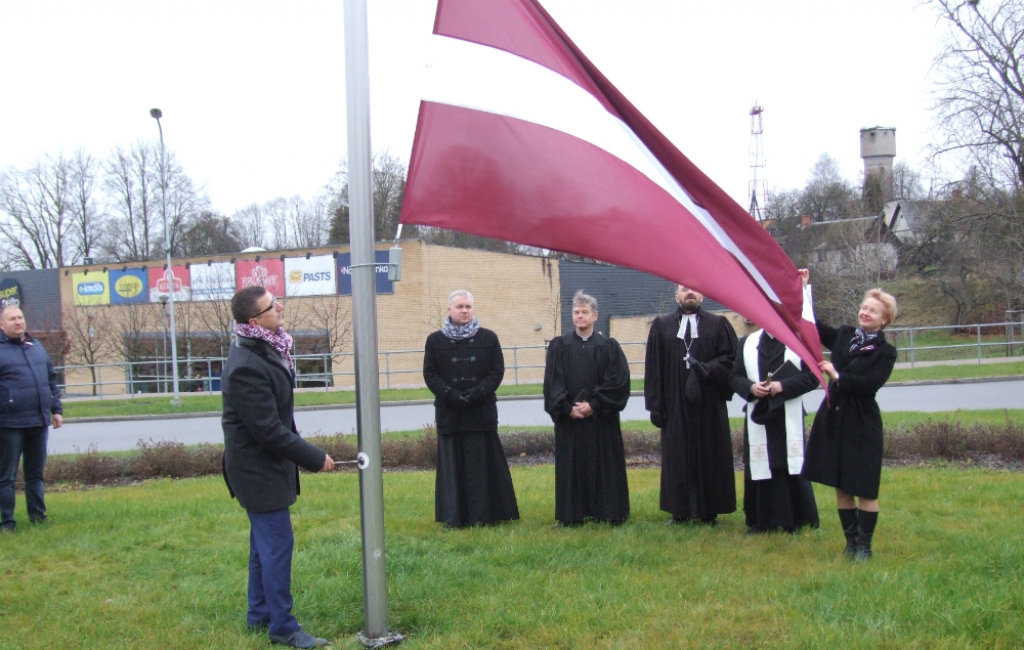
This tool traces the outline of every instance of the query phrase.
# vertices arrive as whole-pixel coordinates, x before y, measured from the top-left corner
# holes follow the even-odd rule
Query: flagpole
[[[372,214],[372,155],[370,133],[368,39],[366,0],[344,0],[345,69],[347,108],[348,173],[350,209],[350,233],[353,327],[357,399],[357,425],[359,450],[366,460],[360,473],[361,522],[364,577],[364,627],[358,636],[366,647],[381,647],[403,640],[401,635],[389,633],[388,624],[380,422],[378,347],[376,323],[374,249],[374,232]]]

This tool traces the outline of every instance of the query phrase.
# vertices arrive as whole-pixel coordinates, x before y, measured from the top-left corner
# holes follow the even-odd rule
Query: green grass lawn
[[[67,418],[95,417],[111,417],[184,413],[219,412],[221,408],[221,397],[216,394],[182,394],[183,404],[180,408],[171,407],[169,394],[157,397],[115,398],[96,400],[69,400],[64,403],[64,413]],[[1011,376],[1024,376],[1024,362],[998,364],[947,366],[895,370],[891,378],[891,382]],[[355,391],[305,391],[294,394],[296,406],[311,406],[355,403]],[[385,389],[380,392],[381,402],[434,399],[432,394],[425,388]],[[498,396],[542,395],[541,384],[502,385],[498,391]],[[643,380],[632,380],[631,385],[633,391],[643,390]]]
[[[839,556],[844,545],[829,489],[817,489],[822,529],[745,538],[742,514],[727,515],[719,529],[666,526],[667,515],[658,510],[658,469],[629,471],[633,518],[620,529],[595,524],[569,530],[549,528],[553,520],[553,467],[512,468],[523,519],[513,524],[450,532],[433,523],[433,472],[388,473],[384,476],[391,627],[409,635],[404,648],[601,648],[1015,648],[1024,640],[1024,548],[1022,544],[1024,476],[1015,473],[940,468],[883,470],[881,515],[875,541],[876,557],[867,565],[851,565]],[[229,499],[220,478],[151,481],[138,486],[50,493],[51,524],[1,536],[0,643],[1,648],[189,648],[270,648],[266,638],[246,631],[244,619],[248,524],[242,509]],[[361,648],[353,635],[364,623],[358,482],[355,473],[303,476],[303,495],[292,511],[297,540],[293,579],[296,615],[309,631],[332,639],[336,648]],[[25,519],[23,500],[19,497],[18,519]]]

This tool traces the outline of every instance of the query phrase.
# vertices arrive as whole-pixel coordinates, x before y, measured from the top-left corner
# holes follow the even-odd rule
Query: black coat
[[[473,337],[454,342],[439,331],[432,333],[426,340],[423,375],[428,387],[435,396],[435,409],[438,437],[438,448],[435,493],[435,520],[456,527],[519,519],[518,507],[504,450],[497,432],[497,402],[495,393],[504,375],[503,353],[495,332],[481,328]]]
[[[231,493],[246,510],[258,513],[274,511],[291,506],[300,492],[297,465],[314,472],[323,468],[327,452],[300,438],[293,417],[294,402],[293,397],[294,375],[278,352],[262,340],[237,337],[224,364],[222,378],[223,415],[222,421],[225,443],[223,466],[226,482]]]
[[[696,370],[686,368],[686,343],[677,337],[683,310],[677,309],[675,313],[657,317],[650,328],[646,354],[645,381],[645,398],[647,410],[660,414],[665,420],[662,433],[661,509],[679,519],[706,518],[736,511],[735,479],[727,403],[732,394],[729,379],[737,343],[735,332],[726,318],[699,309],[698,338],[692,340],[690,350],[692,357],[707,364],[709,376],[699,381],[700,393],[696,401],[691,401],[684,395],[687,381]]]
[[[832,351],[831,361],[839,375],[839,381],[830,383],[827,398],[822,402],[811,429],[802,476],[811,481],[839,488],[848,494],[869,499],[878,497],[883,451],[883,427],[880,411],[875,398],[876,393],[888,380],[897,359],[897,349],[886,341],[883,331],[866,347],[851,353],[849,349],[856,331],[853,327],[845,326],[835,329],[819,322],[817,326],[822,344]]]
[[[504,357],[498,338],[492,330],[481,328],[473,337],[455,342],[439,331],[430,334],[425,345],[423,375],[427,386],[435,396],[434,402],[438,435],[443,435],[465,431],[496,431],[498,426],[496,391],[504,377]],[[457,400],[458,394],[466,397],[469,402]]]
[[[20,340],[11,339],[0,331],[0,428],[29,428],[51,425],[51,414],[62,414],[62,407],[55,369],[43,345],[27,334]]]

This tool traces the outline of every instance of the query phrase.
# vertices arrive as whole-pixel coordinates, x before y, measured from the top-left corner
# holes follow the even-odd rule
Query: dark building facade
[[[578,289],[597,298],[599,317],[594,330],[610,335],[610,317],[624,317],[662,314],[675,309],[675,283],[635,270],[606,264],[563,260],[559,262],[559,270],[561,297],[561,326],[563,333],[573,330],[572,313],[572,299]],[[705,309],[715,312],[727,311],[724,306],[708,298],[703,305]]]

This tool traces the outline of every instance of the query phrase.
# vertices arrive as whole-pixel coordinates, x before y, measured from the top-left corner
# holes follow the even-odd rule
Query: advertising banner
[[[333,256],[329,255],[311,257],[307,259],[303,257],[291,258],[286,258],[284,265],[286,284],[286,295],[290,297],[297,296],[336,295],[337,288],[335,276],[335,264]]]
[[[147,269],[148,275],[150,302],[160,302],[160,296],[169,296],[173,288],[175,301],[190,301],[190,277],[189,270],[184,266],[174,265],[169,272],[162,267],[151,267]]]
[[[117,270],[109,271],[111,291],[110,302],[114,305],[149,302],[148,283],[147,271],[144,267],[137,269]]]
[[[214,262],[205,264],[192,264],[190,268],[191,296],[193,301],[230,300],[236,290],[235,265],[230,262]]]
[[[375,251],[375,290],[377,294],[385,294],[394,293],[394,283],[388,279],[388,251]],[[351,295],[352,291],[351,272],[351,254],[338,254],[337,261],[338,295]]]
[[[285,297],[285,291],[284,272],[283,263],[278,259],[256,261],[240,261],[236,263],[236,286],[238,290],[251,286],[262,286],[275,297]]]
[[[93,272],[72,273],[72,282],[73,304],[77,306],[98,305],[110,305],[109,276],[108,272],[91,271]]]
[[[21,306],[21,287],[17,280],[10,278],[5,278],[0,281],[0,308],[8,306],[17,307]]]

